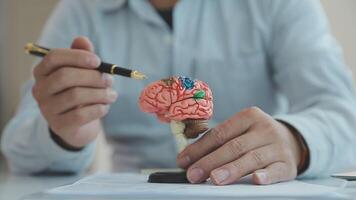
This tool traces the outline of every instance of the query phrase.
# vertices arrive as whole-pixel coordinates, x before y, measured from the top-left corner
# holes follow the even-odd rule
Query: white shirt
[[[310,177],[325,175],[351,167],[356,167],[356,113],[355,94],[350,71],[345,67],[340,49],[331,34],[324,14],[318,1],[306,0],[285,0],[263,1],[254,0],[232,1],[228,0],[222,1],[179,1],[174,10],[172,32],[147,1],[143,0],[122,1],[118,0],[95,1],[79,0],[62,0],[58,5],[48,22],[38,43],[51,48],[69,47],[74,37],[84,34],[93,41],[97,53],[104,61],[131,67],[146,73],[151,79],[142,82],[121,77],[116,77],[114,87],[119,92],[119,98],[103,121],[106,134],[109,140],[114,146],[114,163],[117,170],[128,171],[151,167],[175,167],[176,152],[173,139],[170,133],[168,124],[161,123],[153,116],[141,112],[137,104],[140,91],[150,82],[172,75],[183,75],[203,80],[209,84],[214,94],[214,116],[211,122],[211,127],[225,120],[242,109],[251,106],[257,106],[277,119],[284,121],[295,127],[305,139],[310,151],[310,166],[303,175]],[[80,152],[70,152],[63,149],[53,142],[48,133],[48,126],[31,94],[33,81],[29,81],[17,113],[7,126],[3,134],[2,149],[10,164],[12,170],[18,172],[64,171],[79,172],[89,165],[93,156],[94,143],[87,146]]]

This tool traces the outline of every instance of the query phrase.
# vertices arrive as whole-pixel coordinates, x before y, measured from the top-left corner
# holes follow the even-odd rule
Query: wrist
[[[293,139],[291,140],[293,140],[294,152],[296,162],[297,172],[298,170],[298,175],[302,173],[308,168],[309,164],[309,150],[305,141],[303,137],[296,128],[295,128],[291,125],[282,121],[278,121],[281,123],[288,129]]]

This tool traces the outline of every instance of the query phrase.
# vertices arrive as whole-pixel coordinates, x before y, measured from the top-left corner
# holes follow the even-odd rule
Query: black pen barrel
[[[131,77],[132,70],[120,67],[116,65],[108,63],[102,62],[98,68],[99,71],[102,72],[113,74],[121,75],[127,77]]]

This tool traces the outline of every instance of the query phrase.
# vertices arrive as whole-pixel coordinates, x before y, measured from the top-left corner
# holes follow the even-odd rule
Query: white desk
[[[22,176],[6,175],[4,172],[0,173],[0,200],[12,200],[21,199],[31,194],[38,193],[47,189],[67,184],[72,183],[81,178],[77,176]],[[342,194],[348,196],[347,198],[341,197],[335,198],[338,199],[356,199],[356,181],[348,182],[346,188],[342,189]],[[63,196],[59,197],[52,197],[42,194],[37,194],[32,196],[33,197],[29,199],[62,199],[73,200],[79,198],[69,197],[64,198]],[[96,197],[82,197],[78,199],[97,199],[117,199],[113,197],[100,198]],[[334,199],[334,197],[330,199]]]

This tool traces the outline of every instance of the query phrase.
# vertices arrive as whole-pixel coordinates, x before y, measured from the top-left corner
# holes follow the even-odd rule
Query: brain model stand
[[[151,83],[143,90],[139,99],[139,104],[142,111],[149,113],[154,113],[160,121],[170,123],[172,132],[176,140],[178,152],[182,151],[187,145],[187,138],[194,138],[208,129],[208,120],[212,117],[213,111],[213,100],[212,93],[208,85],[200,80],[196,80],[186,77],[171,77]]]

